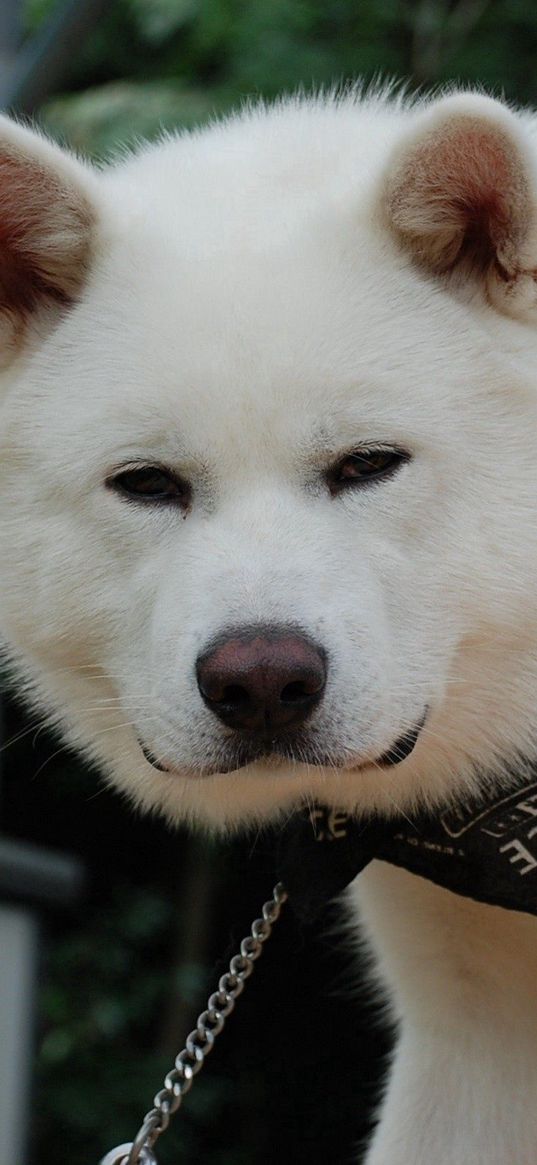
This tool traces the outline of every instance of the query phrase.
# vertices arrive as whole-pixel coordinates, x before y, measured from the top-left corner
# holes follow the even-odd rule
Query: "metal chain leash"
[[[164,1086],[154,1097],[154,1106],[146,1115],[134,1141],[117,1147],[103,1158],[100,1165],[157,1165],[153,1149],[158,1137],[168,1128],[171,1118],[179,1108],[184,1097],[192,1086],[194,1078],[203,1068],[204,1063],[244,987],[245,982],[253,972],[255,961],[262,955],[263,945],[271,935],[273,926],[278,919],[288,894],[281,882],[274,887],[272,898],[263,905],[261,918],[255,919],[251,927],[251,933],[240,942],[240,951],[231,958],[228,971],[220,978],[217,991],[209,997],[206,1009],[199,1016],[195,1028],[187,1037],[185,1047],[176,1058],[174,1066],[164,1079]]]

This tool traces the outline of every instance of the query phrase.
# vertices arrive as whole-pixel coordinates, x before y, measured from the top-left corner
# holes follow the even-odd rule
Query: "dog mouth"
[[[232,743],[228,742],[219,755],[198,770],[185,771],[186,776],[211,776],[231,773],[262,760],[269,760],[278,764],[290,763],[359,771],[368,767],[387,768],[400,764],[410,756],[416,746],[427,717],[427,708],[413,727],[397,738],[391,746],[378,757],[353,764],[340,759],[313,746],[306,736],[300,737],[297,733],[293,737],[261,740],[238,739]],[[175,767],[156,756],[139,736],[138,740],[145,759],[158,771],[173,775]]]
[[[388,751],[382,754],[375,763],[383,767],[391,767],[400,763],[409,757],[413,751],[416,745],[427,717],[427,708],[419,721],[415,724],[413,728],[398,738]]]

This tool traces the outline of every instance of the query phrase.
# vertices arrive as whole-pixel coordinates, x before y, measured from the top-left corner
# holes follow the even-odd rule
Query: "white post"
[[[38,924],[36,916],[32,911],[17,905],[0,905],[0,1165],[25,1165],[27,1150],[27,1138],[30,1121],[28,1106],[31,1095],[31,1075],[33,1048],[34,995],[35,991],[38,945]]]
[[[83,868],[77,859],[0,836],[0,1165],[27,1165],[28,1131],[31,1126],[32,1064],[34,1049],[35,996],[38,970],[39,916],[42,909],[72,905],[79,897],[83,886]]]

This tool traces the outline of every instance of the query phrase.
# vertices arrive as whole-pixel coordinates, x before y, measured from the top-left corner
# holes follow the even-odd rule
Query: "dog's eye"
[[[106,483],[108,487],[124,497],[143,502],[164,503],[176,503],[185,509],[190,500],[190,486],[168,470],[158,466],[142,466],[123,471],[108,478]]]
[[[344,489],[368,484],[369,482],[391,476],[405,462],[409,460],[409,454],[397,449],[361,449],[346,455],[328,471],[328,483],[332,493],[336,494]]]

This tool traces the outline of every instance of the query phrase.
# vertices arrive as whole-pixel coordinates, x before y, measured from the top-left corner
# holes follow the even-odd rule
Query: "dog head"
[[[169,139],[99,173],[29,131],[3,120],[0,132],[0,250],[2,263],[4,384],[0,406],[0,623],[13,667],[73,741],[133,800],[168,814],[224,826],[286,812],[305,797],[386,814],[468,789],[478,769],[533,746],[536,593],[533,541],[535,490],[535,166],[529,122],[485,97],[460,95],[408,109],[379,99],[293,103],[250,113],[195,135]]]

